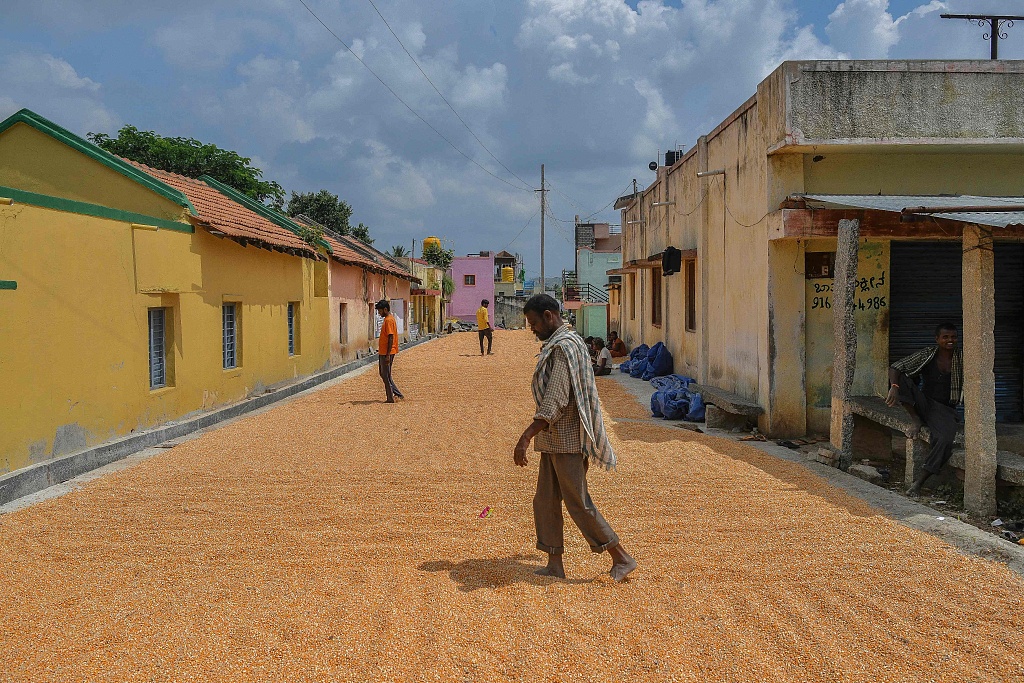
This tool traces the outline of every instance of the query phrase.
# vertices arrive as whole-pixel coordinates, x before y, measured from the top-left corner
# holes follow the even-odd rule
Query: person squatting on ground
[[[613,357],[623,357],[629,355],[629,348],[618,336],[617,332],[613,331],[609,333],[607,346],[610,352]]]
[[[595,376],[606,376],[611,374],[613,361],[611,353],[605,346],[604,340],[600,338],[595,338],[593,342],[594,347],[597,351],[596,359],[594,363],[594,372]]]
[[[922,486],[932,474],[938,474],[951,456],[958,425],[956,407],[963,401],[963,353],[957,348],[958,336],[957,329],[952,323],[943,323],[936,328],[935,335],[936,343],[892,364],[889,369],[890,388],[885,401],[891,408],[900,402],[912,418],[913,426],[908,436],[916,437],[923,425],[930,429],[930,450],[926,461],[907,492],[910,496],[919,494]],[[918,378],[923,379],[923,388],[918,386]]]
[[[484,356],[484,339],[487,338],[487,354],[491,354],[493,331],[489,319],[489,301],[485,299],[481,301],[481,307],[476,311],[480,349],[480,353]]]
[[[564,550],[562,502],[594,553],[608,551],[614,561],[609,573],[616,582],[621,581],[638,566],[622,545],[619,538],[596,508],[588,492],[586,478],[591,459],[608,470],[615,466],[616,458],[605,431],[597,390],[584,341],[562,320],[558,302],[549,295],[539,294],[530,298],[523,308],[527,324],[543,343],[533,379],[532,388],[537,408],[533,421],[522,434],[514,450],[514,463],[523,468],[529,463],[527,451],[532,440],[536,451],[541,453],[536,494],[533,502],[538,549],[548,554],[548,565],[534,572],[541,576],[565,577],[562,554]]]
[[[379,373],[385,387],[387,403],[395,403],[395,397],[404,399],[404,395],[399,390],[395,384],[392,375],[393,361],[398,352],[398,340],[397,325],[394,317],[391,313],[390,304],[387,300],[381,299],[375,306],[377,313],[384,318],[379,339],[379,355],[378,359]]]

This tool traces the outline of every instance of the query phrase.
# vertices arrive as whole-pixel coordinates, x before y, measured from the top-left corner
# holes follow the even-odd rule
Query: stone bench
[[[889,407],[882,398],[874,396],[853,396],[848,399],[848,404],[852,413],[906,435],[914,424],[903,406]],[[914,474],[927,457],[926,444],[930,444],[930,433],[927,427],[922,427],[917,438],[907,437],[906,448],[906,470],[905,481],[908,486],[913,482]],[[997,479],[1017,485],[1024,485],[1024,456],[1006,451],[997,451]],[[965,469],[964,432],[960,428],[953,444],[961,448],[955,448],[948,464],[953,468]]]
[[[688,388],[692,392],[701,394],[703,401],[707,404],[706,419],[706,426],[710,428],[727,429],[745,429],[748,423],[753,421],[764,412],[763,408],[754,402],[739,395],[713,386],[690,383]]]

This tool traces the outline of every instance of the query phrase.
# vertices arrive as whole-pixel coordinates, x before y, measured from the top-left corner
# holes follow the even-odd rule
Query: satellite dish
[[[652,171],[657,171],[658,167],[658,163],[656,161],[652,161],[649,165],[649,169]]]

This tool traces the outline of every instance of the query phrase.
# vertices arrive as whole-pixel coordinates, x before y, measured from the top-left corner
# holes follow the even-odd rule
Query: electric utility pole
[[[1011,28],[1016,20],[1024,20],[1024,16],[1016,15],[956,14],[941,14],[940,17],[946,19],[964,19],[988,31],[983,36],[983,40],[989,40],[991,44],[990,57],[993,61],[998,59],[998,40],[1007,38],[1007,34],[1001,30],[1005,28]]]
[[[540,228],[540,269],[541,293],[546,292],[545,273],[545,238],[544,234],[546,205],[545,200],[546,193],[544,173],[544,164],[541,164],[541,188],[534,191],[540,193],[541,203]]]

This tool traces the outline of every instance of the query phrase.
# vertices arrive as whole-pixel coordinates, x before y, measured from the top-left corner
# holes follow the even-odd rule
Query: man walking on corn
[[[582,338],[573,332],[562,319],[558,302],[549,295],[539,294],[530,298],[524,306],[524,313],[531,330],[543,342],[532,385],[537,408],[532,424],[524,431],[514,450],[514,463],[522,467],[528,464],[527,449],[533,439],[535,450],[541,453],[537,490],[534,500],[534,510],[538,549],[548,554],[548,565],[535,572],[543,576],[565,577],[562,555],[564,551],[562,502],[595,554],[607,550],[614,561],[609,573],[616,582],[624,580],[638,565],[625,550],[618,537],[594,505],[587,488],[586,477],[591,459],[608,470],[615,467],[616,458],[606,434],[589,354]]]

